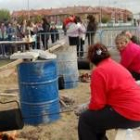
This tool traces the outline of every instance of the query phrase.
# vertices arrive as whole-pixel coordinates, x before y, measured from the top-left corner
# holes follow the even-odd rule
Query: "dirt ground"
[[[71,112],[66,112],[59,114],[61,115],[60,119],[53,123],[47,124],[42,124],[37,126],[25,125],[23,129],[17,131],[17,139],[15,140],[78,140],[77,131],[78,117],[76,116],[75,115],[73,111],[69,111]],[[89,83],[79,82],[78,87],[74,88],[75,89],[60,90],[59,93],[60,96],[64,96],[69,97],[69,98],[74,100],[74,104],[67,106],[66,110],[72,109],[73,107],[77,105],[85,102],[88,101],[88,100],[90,96],[90,92]],[[5,101],[13,100],[14,99],[18,100],[18,90],[13,90],[14,92],[8,96],[7,96],[8,95],[4,92],[11,89],[18,89],[17,75],[16,71],[7,77],[1,78],[0,76],[0,91],[1,95],[0,100]],[[110,130],[112,131],[108,131],[107,134],[109,138],[109,140],[114,140],[115,130]],[[90,72],[89,70],[80,70],[79,72],[80,74]],[[6,96],[4,96],[2,95],[6,94]],[[115,57],[114,57],[115,59],[117,58]],[[118,61],[118,56],[117,59]]]
[[[42,124],[38,126],[35,126],[25,125],[23,129],[17,131],[17,140],[78,140],[77,133],[77,129],[78,119],[77,115],[76,117],[73,111],[69,111],[71,112],[65,112],[60,114],[60,119],[53,123],[47,124]],[[85,102],[88,101],[90,93],[89,84],[90,83],[87,83],[79,82],[78,87],[77,87],[73,89],[61,90],[59,91],[59,95],[65,96],[70,98],[74,100],[74,104],[68,106],[65,110],[71,110],[75,106],[77,105]],[[16,73],[12,73],[10,76],[3,79],[1,77],[0,82],[0,93],[3,93],[0,99],[3,101],[9,101],[15,99],[19,100],[18,99],[18,94],[16,90],[11,94],[12,93],[6,94],[5,91],[7,91],[13,89],[18,89],[17,78],[17,77]],[[80,71],[80,73],[85,73],[90,71]],[[109,133],[110,136],[115,134],[114,133],[114,131],[112,131],[113,133]],[[7,96],[3,96],[4,92],[6,95]],[[10,87],[9,85],[10,83]]]

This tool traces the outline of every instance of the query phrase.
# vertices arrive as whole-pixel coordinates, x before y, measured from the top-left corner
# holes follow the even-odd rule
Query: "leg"
[[[80,44],[80,39],[77,39],[77,57],[80,57],[80,48],[79,50]]]
[[[84,40],[82,39],[80,39],[80,56],[82,57],[84,54],[84,50],[83,46],[84,44]]]
[[[94,35],[92,33],[90,37],[91,37],[91,42],[90,42],[92,46],[94,43]]]
[[[91,111],[87,110],[86,112],[82,113],[79,119],[78,130],[78,132],[79,140],[102,140],[106,139],[105,134],[106,130],[117,128],[131,128],[140,126],[140,122],[132,121],[127,119],[120,115],[110,107],[106,107],[102,109],[97,111]]]
[[[88,45],[90,46],[91,45],[90,42],[90,34],[88,34]]]

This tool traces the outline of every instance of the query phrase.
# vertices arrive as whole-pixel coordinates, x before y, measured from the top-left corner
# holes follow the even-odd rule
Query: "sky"
[[[0,0],[0,9],[7,9],[11,11],[12,12],[14,10],[20,10],[37,9],[42,9],[42,8],[46,9],[51,8],[55,8],[71,6],[94,6],[107,6],[123,8],[125,9],[125,8],[132,11],[135,15],[135,13],[140,13],[140,0]]]

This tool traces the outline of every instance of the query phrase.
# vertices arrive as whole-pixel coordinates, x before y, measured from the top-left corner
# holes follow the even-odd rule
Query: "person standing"
[[[79,29],[79,46],[78,44],[77,49],[78,57],[83,57],[84,53],[84,48],[85,40],[86,28],[82,22],[81,18],[77,16],[76,15],[76,19],[77,25]]]
[[[44,48],[44,50],[48,49],[49,33],[50,31],[50,25],[46,18],[44,18],[46,17],[42,18],[43,23],[42,24],[43,31],[41,33],[41,37]]]
[[[56,23],[52,23],[51,28],[50,26],[51,39],[52,43],[55,43],[58,39],[59,41],[59,33],[57,28],[55,24]]]
[[[69,42],[69,45],[72,46],[74,45],[79,46],[79,29],[77,25],[77,22],[75,16],[72,15],[70,16],[66,19],[65,20],[65,25],[67,30],[67,34]]]
[[[21,24],[20,28],[20,32],[21,38],[24,38],[26,35],[26,31],[27,23],[26,19],[24,19]]]
[[[7,34],[7,27],[6,27],[4,22],[2,22],[0,26],[0,41],[4,41],[7,40],[8,35]]]
[[[90,46],[88,52],[88,57],[89,61],[96,65],[96,68],[92,70],[91,77],[90,90],[91,88],[91,96],[89,102],[80,108],[77,108],[76,115],[79,115],[78,132],[78,134],[79,140],[109,140],[106,136],[106,130],[112,129],[123,128],[123,129],[130,128],[134,128],[140,126],[140,88],[136,83],[134,79],[131,75],[128,70],[123,67],[123,66],[116,62],[112,59],[111,58],[106,46],[100,43],[96,43],[98,44],[92,45]]]
[[[88,22],[87,29],[86,37],[88,38],[88,45],[93,45],[94,43],[94,39],[98,26],[97,22],[96,21],[94,16],[92,15],[88,15],[87,18]]]

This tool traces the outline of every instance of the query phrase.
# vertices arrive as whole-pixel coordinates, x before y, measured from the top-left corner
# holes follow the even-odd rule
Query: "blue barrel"
[[[57,66],[55,58],[50,60],[43,60],[31,62],[24,62],[18,65],[18,77],[20,93],[20,99],[21,109],[24,121],[26,124],[37,125],[43,123],[49,123],[55,121],[60,118],[60,114],[59,113],[60,109],[58,93],[58,81]]]

